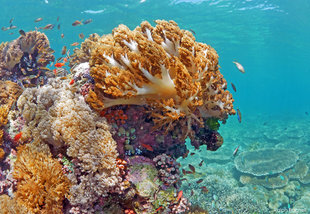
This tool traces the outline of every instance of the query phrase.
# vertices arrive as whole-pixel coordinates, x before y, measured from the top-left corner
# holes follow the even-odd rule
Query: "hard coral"
[[[29,145],[19,146],[17,154],[17,159],[14,165],[13,177],[18,180],[17,189],[14,195],[18,204],[25,206],[30,211],[34,213],[61,213],[63,201],[70,188],[70,183],[67,177],[63,174],[61,165],[57,160],[53,159],[50,153],[49,153],[47,145],[40,145],[41,148],[45,146],[46,150],[42,151],[38,151],[33,144],[27,144]]]
[[[0,75],[1,77],[6,79],[15,81],[20,80],[24,86],[31,86],[32,83],[36,85],[45,81],[44,78],[44,74],[46,70],[45,66],[55,59],[52,53],[54,52],[49,46],[49,41],[45,34],[41,33],[37,31],[31,31],[27,32],[25,36],[21,36],[17,39],[5,45],[0,53],[0,69],[2,72]]]
[[[224,121],[229,114],[234,114],[232,94],[226,90],[227,84],[218,68],[218,56],[213,48],[205,44],[196,42],[194,36],[188,31],[180,29],[174,21],[156,20],[157,26],[153,27],[146,21],[142,22],[141,26],[131,31],[125,25],[121,25],[114,29],[111,35],[103,36],[97,44],[96,49],[92,53],[90,62],[91,74],[95,81],[95,90],[89,92],[87,99],[91,106],[99,111],[115,105],[144,105],[148,106],[154,122],[157,127],[165,127],[167,131],[173,129],[177,122],[184,128],[185,136],[189,134],[193,123],[201,124],[203,118],[214,117]]]

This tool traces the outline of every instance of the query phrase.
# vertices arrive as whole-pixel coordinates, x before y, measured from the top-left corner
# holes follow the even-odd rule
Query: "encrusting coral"
[[[95,81],[95,91],[90,91],[87,100],[94,109],[101,111],[106,108],[117,105],[143,105],[148,106],[156,127],[165,127],[167,131],[172,130],[177,123],[181,125],[177,127],[184,127],[185,136],[191,133],[191,126],[195,123],[201,125],[204,118],[214,117],[224,121],[229,114],[234,114],[232,94],[227,90],[227,84],[218,67],[218,55],[213,48],[205,44],[197,42],[191,32],[185,30],[181,30],[175,22],[156,20],[157,26],[153,27],[145,20],[142,24],[131,32],[126,25],[119,25],[111,34],[102,36],[97,43],[96,47],[91,53],[90,65],[91,69],[90,73]]]
[[[94,112],[90,108],[85,102],[82,95],[74,92],[76,89],[70,86],[67,81],[55,80],[50,80],[49,84],[44,86],[39,89],[36,88],[26,89],[18,100],[17,105],[26,123],[22,131],[23,135],[22,138],[32,138],[36,141],[43,142],[52,146],[53,153],[57,154],[65,148],[68,156],[74,159],[78,159],[77,164],[81,172],[78,179],[73,175],[69,175],[73,185],[70,191],[70,202],[75,205],[81,204],[87,206],[91,206],[91,202],[95,201],[100,196],[104,195],[121,181],[119,174],[119,170],[116,165],[116,159],[118,155],[116,148],[116,143],[113,139],[109,131],[110,128],[106,122],[105,118],[100,117]]]
[[[18,81],[19,80],[25,86],[30,86],[40,84],[42,85],[46,80],[44,78],[44,74],[46,70],[45,66],[55,59],[52,53],[54,52],[49,45],[49,41],[46,35],[37,31],[30,31],[25,34],[25,36],[21,36],[17,39],[5,45],[0,53],[0,69],[1,71],[0,76],[3,79]]]
[[[26,144],[28,145],[18,146],[17,159],[14,165],[13,177],[17,180],[17,189],[14,195],[14,197],[18,204],[23,206],[33,213],[60,213],[62,210],[63,201],[70,188],[70,180],[63,174],[61,165],[57,160],[52,158],[47,145],[41,144],[40,145]]]

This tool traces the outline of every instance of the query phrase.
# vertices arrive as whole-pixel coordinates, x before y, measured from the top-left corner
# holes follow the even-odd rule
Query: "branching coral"
[[[119,170],[116,165],[116,159],[118,155],[116,148],[116,143],[112,138],[106,120],[93,112],[85,102],[82,96],[74,92],[75,89],[70,87],[67,81],[61,82],[62,81],[51,80],[50,84],[40,88],[26,89],[17,102],[18,107],[21,111],[26,123],[22,132],[24,137],[34,138],[34,141],[39,141],[52,145],[53,151],[57,153],[65,148],[67,153],[71,158],[78,159],[77,165],[81,173],[78,178],[71,174],[71,178],[73,185],[70,191],[70,202],[75,205],[92,206],[91,203],[98,199],[99,195],[105,195],[111,189],[118,185],[121,179],[119,174]]]
[[[99,111],[115,105],[144,105],[148,106],[154,122],[157,127],[166,127],[166,130],[171,130],[179,122],[187,135],[191,130],[191,124],[196,123],[201,124],[203,118],[214,117],[224,121],[229,114],[234,114],[232,94],[226,90],[227,84],[218,68],[218,56],[213,48],[205,44],[196,42],[194,36],[188,31],[180,29],[175,22],[156,20],[157,26],[153,27],[147,22],[142,22],[141,26],[131,31],[125,25],[121,25],[114,29],[112,33],[101,38],[91,56],[90,64],[91,68],[91,74],[95,81],[95,89],[89,93],[87,100],[93,108]]]
[[[45,81],[43,77],[46,70],[45,66],[54,60],[53,51],[49,46],[49,41],[45,34],[35,31],[27,32],[25,36],[21,36],[17,39],[5,45],[0,53],[0,69],[2,72],[0,75],[7,79],[15,80],[20,79],[22,84],[26,85],[34,84],[38,84]]]
[[[22,205],[30,211],[34,213],[60,213],[62,209],[62,204],[66,194],[68,193],[70,187],[70,183],[67,177],[62,173],[62,167],[58,161],[52,158],[47,145],[43,145],[35,146],[29,143],[28,145],[20,146],[17,153],[17,159],[14,165],[13,177],[18,180],[17,189],[14,195],[18,204]],[[34,147],[39,147],[41,151],[39,151]]]

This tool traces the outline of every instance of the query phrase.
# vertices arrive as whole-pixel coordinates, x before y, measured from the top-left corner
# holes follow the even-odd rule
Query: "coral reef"
[[[164,184],[164,185],[168,186],[179,183],[180,178],[179,163],[178,163],[172,158],[165,154],[161,154],[161,155],[156,156],[153,160],[155,163],[159,173],[159,177],[160,179]]]
[[[9,43],[4,47],[0,53],[0,69],[2,72],[0,76],[3,79],[11,80],[19,83],[26,87],[31,87],[44,84],[46,82],[45,71],[49,70],[44,67],[55,59],[53,55],[54,51],[50,48],[48,39],[45,34],[41,33],[37,31],[30,31],[25,34],[25,36],[21,36],[17,39]]]
[[[30,211],[34,213],[58,213],[62,211],[62,202],[68,192],[70,187],[70,183],[67,177],[63,173],[60,165],[57,160],[52,158],[47,145],[38,145],[29,144],[22,146],[18,146],[17,159],[14,165],[13,177],[17,180],[17,189],[14,195],[14,197],[18,204],[22,205]],[[36,149],[39,148],[39,151]]]
[[[32,212],[28,211],[24,206],[17,203],[15,199],[16,198],[11,198],[7,195],[1,195],[0,198],[0,207],[1,213],[6,214],[32,214]]]
[[[36,141],[43,142],[52,146],[52,153],[57,154],[66,148],[66,153],[70,158],[77,159],[75,166],[81,172],[74,175],[68,175],[73,185],[70,191],[71,196],[69,201],[74,205],[80,205],[87,209],[101,195],[103,196],[120,182],[119,170],[116,166],[116,159],[118,155],[116,148],[116,143],[109,132],[110,128],[104,119],[95,114],[84,101],[83,97],[80,94],[73,92],[77,90],[66,82],[58,80],[51,80],[49,84],[44,86],[39,89],[35,88],[25,90],[18,100],[17,105],[25,121],[25,125],[22,131],[23,135],[22,138],[32,138]]]
[[[257,176],[271,175],[283,172],[285,170],[290,168],[294,166],[299,158],[297,154],[291,150],[287,149],[277,149],[270,148],[266,149],[252,151],[247,151],[239,154],[235,159],[235,165],[238,170],[244,173],[248,173]]]
[[[112,34],[103,36],[97,43],[95,50],[91,52],[90,65],[91,69],[90,73],[95,81],[95,90],[88,93],[87,100],[98,112],[115,105],[144,105],[148,107],[155,127],[163,127],[166,131],[173,130],[177,123],[182,128],[184,136],[192,134],[191,126],[195,124],[202,125],[203,118],[215,117],[224,122],[229,114],[234,114],[232,94],[226,90],[227,83],[218,69],[218,56],[214,49],[205,44],[196,42],[194,36],[188,31],[180,29],[175,22],[156,20],[157,26],[153,27],[147,22],[142,22],[141,26],[131,31],[123,24],[113,30]]]
[[[21,87],[17,84],[13,82],[9,81],[4,81],[0,80],[0,105],[8,105],[9,110],[15,101],[16,101],[23,91]]]

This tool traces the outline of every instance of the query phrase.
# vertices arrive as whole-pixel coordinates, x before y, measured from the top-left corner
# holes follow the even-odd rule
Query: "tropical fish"
[[[72,25],[73,26],[83,25],[82,24],[82,22],[78,20],[77,20],[73,22]]]
[[[161,205],[160,207],[159,207],[154,211],[157,212],[163,208]]]
[[[22,134],[22,132],[21,132],[17,134],[16,134],[14,138],[15,143],[16,142],[21,138]]]
[[[204,161],[203,159],[199,164],[200,168],[201,167]]]
[[[66,64],[62,63],[56,63],[54,66],[58,68],[62,67]]]
[[[196,35],[195,31],[191,29],[189,30],[195,35]]]
[[[190,165],[188,165],[190,169],[194,174],[195,172],[195,167],[193,165],[189,164]]]
[[[6,31],[10,29],[9,28],[3,27],[1,29],[2,31]]]
[[[74,84],[75,80],[74,82],[74,78],[73,80],[72,78],[69,84],[70,85]]]
[[[207,186],[203,186],[199,188],[203,191],[201,192],[208,193],[209,190],[205,187]]]
[[[45,30],[50,30],[54,28],[54,25],[52,24],[48,24],[42,29]]]
[[[11,18],[9,22],[11,24],[13,22],[14,18]]]
[[[240,145],[239,144],[235,150],[234,149],[233,156],[237,156],[236,155],[239,149]]]
[[[70,45],[72,46],[78,46],[80,44],[77,42],[75,42]]]
[[[98,11],[92,10],[86,10],[80,13],[83,13],[96,14],[104,12],[106,10],[96,10]]]
[[[203,180],[204,179],[198,179],[200,180],[196,181],[197,184],[201,183]]]
[[[43,20],[44,19],[40,17],[40,18],[35,19],[34,22],[39,22]]]
[[[84,39],[84,37],[85,37],[83,33],[80,33],[79,36],[80,39]]]
[[[182,157],[183,157],[184,160],[188,155],[189,153],[189,150],[187,150],[185,154],[184,153]]]
[[[193,153],[190,153],[191,156],[195,155],[195,153],[191,152]]]
[[[84,25],[88,24],[92,22],[92,19],[88,19],[83,22]]]
[[[240,124],[242,120],[242,116],[241,113],[239,109],[237,109],[237,117]]]
[[[57,20],[58,23],[60,17],[58,15]]]
[[[236,88],[234,84],[232,82],[231,85],[234,91],[236,92]]]
[[[9,28],[10,29],[16,29],[18,27],[16,26],[11,25]]]
[[[149,151],[153,152],[155,150],[152,148],[153,147],[147,144],[141,143],[141,146]]]
[[[64,38],[64,34],[62,32],[61,37],[62,38]]]
[[[61,53],[63,55],[65,55],[67,50],[67,47],[65,46],[63,46]]]
[[[177,200],[178,201],[182,198],[183,194],[183,191],[182,190],[178,193]]]
[[[26,36],[26,34],[22,29],[20,30],[19,31],[20,35],[22,36]]]
[[[58,24],[57,27],[58,30],[60,30],[60,24]]]
[[[10,33],[9,34],[9,35],[13,35],[15,33],[12,32]]]
[[[239,63],[235,61],[232,63],[234,63],[240,72],[245,73],[245,71],[242,65]]]

